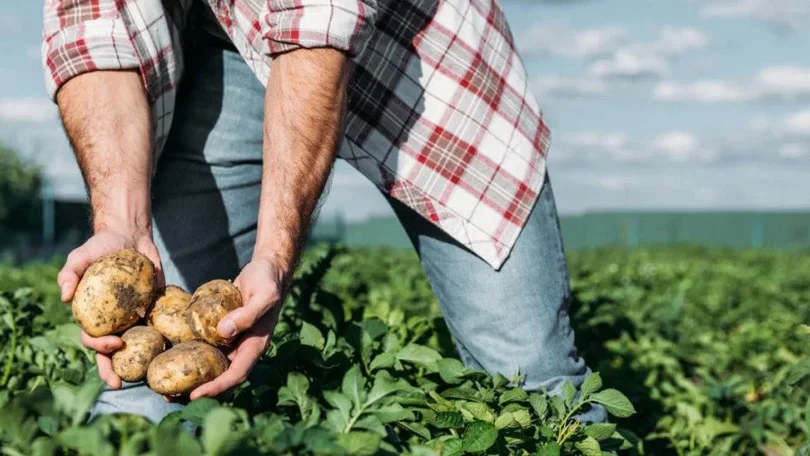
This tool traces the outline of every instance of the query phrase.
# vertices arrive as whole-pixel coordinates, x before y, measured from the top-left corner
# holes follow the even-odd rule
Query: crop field
[[[493,377],[462,367],[425,278],[414,254],[388,250],[347,250],[319,247],[308,251],[271,346],[245,385],[223,398],[197,400],[157,424],[129,415],[105,416],[88,422],[88,410],[101,387],[91,354],[78,344],[78,330],[67,307],[59,302],[55,279],[59,263],[0,268],[0,453],[5,455],[52,454],[120,455],[251,454],[573,455],[630,454],[665,455],[802,455],[810,438],[810,333],[804,323],[810,321],[810,256],[803,252],[737,251],[699,248],[601,249],[569,253],[573,298],[571,307],[579,350],[595,372],[578,391],[569,384],[561,397],[519,389],[520,378]],[[602,403],[611,414],[610,424],[581,425],[573,417],[595,403]]]

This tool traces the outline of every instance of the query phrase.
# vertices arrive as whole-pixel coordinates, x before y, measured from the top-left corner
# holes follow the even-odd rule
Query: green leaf
[[[219,406],[219,404],[215,399],[209,398],[200,398],[189,403],[184,407],[181,413],[184,420],[188,421],[197,426],[202,425],[204,417],[206,416],[209,411]]]
[[[481,421],[474,421],[467,426],[462,437],[462,450],[474,453],[486,451],[494,444],[498,437],[498,431],[492,423]]]
[[[112,456],[114,453],[114,449],[111,444],[106,441],[99,428],[91,427],[83,427],[85,428],[73,427],[65,430],[58,434],[57,439],[62,446],[75,450],[78,452],[88,454],[95,456]]]
[[[446,382],[450,384],[455,384],[461,382],[465,373],[465,368],[459,360],[452,358],[444,358],[438,361],[438,368],[440,377]]]
[[[617,390],[613,389],[607,389],[596,393],[591,396],[590,400],[604,405],[607,411],[614,416],[622,418],[628,417],[635,413],[635,409],[626,396]]]
[[[547,412],[548,403],[547,399],[543,395],[536,393],[532,393],[529,398],[529,401],[531,405],[538,417],[542,419],[545,418],[546,410]]]
[[[395,379],[386,371],[381,371],[375,376],[373,386],[366,401],[367,405],[372,404],[387,396],[400,391],[408,391],[413,389],[404,379]]]
[[[212,455],[225,454],[229,450],[235,447],[241,438],[241,435],[233,430],[233,426],[238,418],[237,414],[231,409],[224,407],[219,407],[210,411],[204,418],[201,440],[206,453]]]
[[[498,429],[503,429],[512,427],[514,428],[519,427],[517,423],[514,419],[512,412],[502,412],[495,421],[494,426]]]
[[[164,420],[158,425],[154,441],[156,456],[192,456],[202,454],[202,447],[196,438],[179,424]]]
[[[460,386],[462,387],[450,388],[445,390],[441,392],[441,396],[447,399],[461,399],[465,400],[478,401],[478,396],[477,391],[472,388],[468,387]]]
[[[493,385],[493,389],[498,389],[508,384],[509,381],[506,377],[499,373],[500,374],[498,374],[492,378]]]
[[[397,360],[395,353],[385,352],[374,357],[369,367],[371,371],[379,369],[383,369],[390,368],[394,366]]]
[[[396,422],[397,425],[404,428],[425,439],[428,440],[431,438],[431,434],[429,430],[423,425],[417,422]]]
[[[589,436],[584,439],[584,440],[574,443],[575,448],[576,448],[585,456],[601,456],[601,448],[597,440]]]
[[[569,381],[565,381],[563,387],[563,394],[565,401],[565,405],[570,406],[572,405],[576,394],[576,389],[573,384]]]
[[[514,388],[504,392],[500,397],[499,404],[504,404],[510,402],[524,401],[528,399],[528,395],[524,389],[518,388]]]
[[[523,410],[518,410],[511,412],[515,421],[523,428],[528,428],[531,424],[531,417],[528,410],[522,409]]]
[[[306,397],[310,384],[308,378],[302,374],[297,372],[290,372],[287,377],[287,385],[279,389],[278,396],[278,405],[292,405],[302,403],[302,398]]]
[[[436,415],[432,423],[436,427],[445,429],[450,428],[458,428],[464,425],[464,419],[461,413],[457,412],[440,412],[436,414]]]
[[[380,419],[373,415],[365,415],[359,420],[355,423],[354,428],[365,429],[373,432],[381,436],[381,437],[385,437],[387,434],[385,427]]]
[[[397,403],[382,406],[369,411],[373,415],[378,417],[383,423],[389,423],[398,421],[413,420],[415,419],[414,413],[410,410],[406,409],[401,405]]]
[[[345,373],[342,383],[342,393],[349,398],[355,406],[355,410],[360,410],[365,399],[364,395],[365,379],[361,374],[359,365],[355,365]]]
[[[84,422],[96,399],[101,391],[103,386],[99,378],[96,377],[85,382],[80,388],[76,395],[73,405],[73,412],[74,410],[72,421],[73,426],[77,426]]]
[[[369,432],[357,431],[353,431],[345,434],[340,434],[337,438],[338,443],[346,450],[348,454],[362,456],[367,456],[374,455],[379,449],[381,442],[381,436]]]
[[[602,381],[601,376],[597,373],[592,373],[588,375],[581,386],[581,388],[583,399],[587,399],[587,397],[601,389],[602,385]]]
[[[45,437],[37,437],[31,446],[31,456],[51,456],[57,453],[58,446],[56,442],[51,438]]]
[[[323,350],[326,342],[323,335],[320,330],[313,325],[303,320],[300,333],[300,340],[302,345],[311,346],[316,348],[319,350]]]
[[[561,452],[559,445],[555,442],[549,442],[540,448],[538,452],[538,456],[560,456]]]
[[[593,423],[585,426],[585,432],[588,436],[592,437],[598,441],[600,441],[611,437],[616,430],[616,424],[612,423]]]
[[[565,416],[566,411],[564,403],[562,397],[556,396],[551,396],[550,400],[554,414],[555,417],[560,419]]]
[[[454,437],[445,441],[441,449],[441,456],[460,456],[462,453],[463,444],[462,440],[456,437]]]
[[[409,344],[398,352],[396,356],[397,360],[403,362],[407,362],[428,368],[429,369],[437,369],[437,362],[442,359],[442,356],[437,352],[431,348],[422,345],[414,344]]]
[[[348,422],[350,418],[352,403],[350,399],[340,392],[334,391],[324,391],[323,396],[327,402],[339,411],[340,415],[344,418],[344,422]]]
[[[59,428],[59,423],[57,419],[51,416],[41,416],[37,418],[37,422],[40,429],[46,434],[52,436],[58,432]]]
[[[495,419],[495,415],[486,404],[478,402],[464,402],[459,404],[459,409],[468,421],[478,420],[493,423]]]

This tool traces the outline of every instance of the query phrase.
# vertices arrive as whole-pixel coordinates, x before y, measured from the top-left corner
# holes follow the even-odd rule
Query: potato
[[[126,331],[121,337],[124,342],[124,348],[118,350],[112,354],[112,364],[113,370],[122,380],[130,382],[137,382],[142,380],[146,377],[148,368],[153,359],[166,349],[166,340],[159,332],[152,328],[145,326],[135,326]]]
[[[131,327],[144,317],[153,300],[155,283],[155,268],[151,261],[145,256],[133,249],[127,249],[101,257],[90,266],[81,278],[73,298],[72,307],[74,318],[86,333],[93,337],[97,337],[119,333]]]
[[[223,373],[228,368],[228,360],[218,349],[204,342],[198,341],[190,341],[181,343],[159,355],[149,365],[147,376],[147,384],[154,391],[160,394],[168,395],[187,394],[199,386],[214,379]]]
[[[229,312],[242,306],[241,293],[231,282],[223,280],[214,280],[201,285],[192,295],[190,304],[186,314],[187,321],[194,334],[195,338],[216,346],[227,346],[228,342],[217,333],[217,326],[221,319]]]
[[[186,311],[190,303],[191,295],[182,288],[174,285],[169,285],[159,291],[155,303],[148,316],[148,325],[154,328],[170,341],[173,345],[183,342],[194,340],[195,336],[185,317]]]

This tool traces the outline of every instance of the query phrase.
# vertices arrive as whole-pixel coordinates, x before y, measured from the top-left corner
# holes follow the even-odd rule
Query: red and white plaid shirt
[[[268,79],[273,55],[298,48],[329,47],[346,51],[356,63],[350,90],[346,134],[339,154],[374,183],[434,223],[497,269],[506,259],[528,217],[543,184],[549,132],[527,82],[527,73],[517,52],[503,11],[496,0],[206,0],[231,40],[262,83]],[[43,56],[50,96],[69,78],[93,70],[140,69],[152,111],[156,159],[162,149],[171,125],[177,87],[183,71],[182,38],[192,0],[45,0]]]

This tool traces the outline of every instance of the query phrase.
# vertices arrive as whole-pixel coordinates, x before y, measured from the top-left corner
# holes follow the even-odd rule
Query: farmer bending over
[[[314,212],[337,156],[355,167],[385,194],[413,243],[465,365],[508,376],[525,374],[524,389],[559,392],[565,379],[579,385],[589,370],[576,352],[568,311],[569,285],[554,200],[545,167],[550,137],[501,8],[496,0],[49,0],[45,1],[44,62],[48,91],[58,105],[90,195],[94,236],[71,253],[58,277],[64,302],[70,300],[83,273],[99,256],[132,246],[148,256],[158,268],[159,281],[192,289],[213,278],[233,278],[246,304],[229,314],[217,327],[222,336],[238,340],[231,365],[223,375],[191,392],[191,399],[217,395],[242,383],[268,346]],[[140,384],[123,384],[112,371],[109,354],[122,344],[116,336],[92,338],[83,333],[82,343],[97,352],[99,373],[108,386],[95,404],[94,413],[130,412],[156,420],[179,407]],[[598,407],[580,419],[603,422],[605,411]]]

